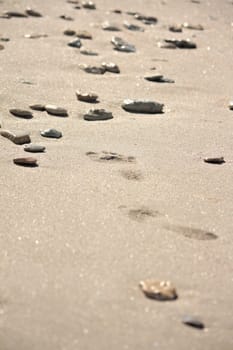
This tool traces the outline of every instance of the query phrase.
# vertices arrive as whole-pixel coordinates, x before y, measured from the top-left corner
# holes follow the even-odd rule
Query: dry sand
[[[232,97],[233,65],[232,42],[232,2],[224,0],[200,0],[200,5],[187,0],[144,1],[136,0],[118,1],[96,0],[97,11],[75,10],[64,0],[42,0],[21,1],[5,0],[0,3],[0,11],[17,9],[22,11],[29,5],[42,13],[45,17],[0,19],[2,35],[11,39],[0,53],[1,121],[3,128],[14,130],[30,130],[32,141],[46,146],[48,152],[38,155],[39,168],[23,168],[12,163],[13,158],[27,155],[21,147],[0,136],[1,157],[0,168],[1,203],[0,316],[0,350],[89,350],[98,349],[105,350],[180,349],[229,350],[233,348],[232,288],[233,282],[233,257],[232,235],[233,189],[232,184],[233,112],[228,110],[228,102]],[[110,42],[113,33],[100,30],[100,23],[107,19],[121,26],[124,19],[137,24],[130,16],[108,13],[113,7],[157,16],[159,21],[156,26],[145,26],[145,33],[131,32],[124,28],[119,35],[137,47],[137,53],[129,54],[114,51]],[[138,287],[139,281],[146,278],[172,280],[180,297],[174,302],[160,302],[146,299]],[[91,106],[76,100],[75,89],[98,92],[101,103],[97,105],[113,112],[114,119],[103,122],[88,122],[79,118]],[[163,115],[150,116],[129,114],[120,108],[124,98],[148,98],[164,103],[166,107]],[[34,103],[56,104],[69,110],[69,118],[57,118],[35,111],[33,120],[21,120],[9,114],[9,108],[25,108]],[[66,28],[89,30],[93,36],[93,41],[85,41],[87,47],[100,52],[98,57],[87,57],[66,45],[70,38],[62,35]],[[78,68],[79,63],[99,64],[104,61],[117,63],[122,71],[120,75],[108,73],[103,76],[89,75]],[[191,39],[199,45],[196,50],[170,50],[157,48],[157,40],[174,37]],[[85,152],[100,152],[104,150],[136,157],[136,163],[94,162]],[[181,34],[168,32],[167,25],[186,22],[204,25],[205,31],[184,30]],[[204,322],[207,329],[200,331],[183,325],[180,320],[184,314],[198,315]],[[145,81],[142,77],[149,73],[160,73],[175,80],[175,84],[158,84]],[[63,138],[56,140],[43,139],[38,130],[50,127],[63,131]],[[188,227],[211,232],[219,237],[214,240],[196,240]],[[203,163],[203,157],[214,155],[225,156],[226,163],[220,166]],[[34,40],[22,37],[28,33],[47,33],[48,37]],[[144,207],[153,214],[137,218],[134,211]],[[59,18],[62,13],[76,18],[72,23]],[[128,173],[134,177],[136,171],[136,180],[127,179]],[[22,80],[31,81],[33,85],[22,84]]]

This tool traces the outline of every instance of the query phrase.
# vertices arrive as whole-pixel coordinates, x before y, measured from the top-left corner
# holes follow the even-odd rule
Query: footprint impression
[[[105,162],[129,162],[134,163],[135,161],[135,157],[130,156],[126,156],[116,153],[104,151],[98,153],[94,152],[87,152],[86,155],[91,159],[94,161]]]
[[[163,226],[166,230],[172,231],[182,235],[187,238],[198,240],[213,240],[218,238],[219,237],[215,234],[211,232],[200,229],[183,226],[168,224],[167,224]]]

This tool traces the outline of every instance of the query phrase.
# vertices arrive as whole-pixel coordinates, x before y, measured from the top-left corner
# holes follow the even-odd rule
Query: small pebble
[[[26,119],[30,119],[33,118],[33,114],[29,111],[20,109],[10,109],[9,111],[12,115]]]
[[[187,315],[182,318],[182,323],[188,326],[189,326],[199,329],[204,329],[205,327],[204,323],[198,319],[192,316]]]
[[[212,158],[204,158],[204,162],[214,164],[221,164],[225,163],[224,157],[214,157]]]
[[[174,32],[178,32],[178,33],[182,32],[182,26],[180,25],[172,25],[170,26],[169,27],[169,31]]]
[[[0,133],[0,135],[10,140],[14,143],[18,145],[22,145],[28,143],[32,142],[31,141],[29,133],[25,132],[16,132],[14,133],[8,130],[1,130]]]
[[[66,109],[61,107],[59,107],[55,105],[45,105],[45,109],[49,115],[50,114],[56,116],[60,116],[64,117],[68,116],[68,113]]]
[[[67,44],[68,46],[76,48],[80,48],[82,45],[81,40],[78,38],[75,39],[71,41]]]
[[[90,40],[92,39],[92,35],[87,31],[83,30],[80,30],[76,32],[76,36],[81,39],[86,39]]]
[[[4,49],[4,45],[0,44],[0,50],[3,50]]]
[[[148,16],[137,13],[134,16],[134,18],[143,22],[144,24],[149,25],[156,24],[157,22],[157,18],[152,16]]]
[[[118,14],[122,14],[122,10],[118,9],[113,9],[112,12]]]
[[[85,102],[92,103],[96,103],[98,99],[98,95],[93,93],[81,93],[80,91],[76,91],[76,95],[78,100]]]
[[[94,4],[92,1],[82,1],[82,7],[86,9],[88,9],[95,10],[96,8],[95,2]]]
[[[153,82],[164,83],[172,83],[176,82],[172,79],[166,78],[162,75],[154,75],[152,76],[148,76],[144,77],[145,80]]]
[[[66,29],[63,33],[63,34],[68,36],[72,36],[76,35],[76,32],[74,30],[70,29]]]
[[[33,8],[28,7],[26,10],[26,14],[30,16],[37,17],[42,17],[42,14],[37,11],[32,9]]]
[[[45,105],[41,104],[36,104],[28,106],[33,110],[40,111],[45,111],[46,110]]]
[[[74,19],[72,17],[65,15],[60,15],[60,18],[68,21],[73,21]]]
[[[165,41],[166,43],[174,45],[176,48],[183,49],[194,49],[198,46],[196,44],[188,39],[186,40],[169,39],[165,39]]]
[[[94,51],[88,49],[84,47],[81,47],[80,52],[81,54],[85,55],[94,56],[98,56],[98,53]]]
[[[36,39],[48,37],[48,35],[44,33],[38,34],[40,33],[34,33],[32,34],[25,34],[24,37],[27,38],[32,39]]]
[[[130,44],[129,44],[119,37],[113,37],[111,41],[114,47],[114,49],[123,52],[127,52],[129,53],[136,52],[136,49],[134,45]]]
[[[83,64],[85,65],[79,65],[79,67],[83,70],[88,73],[100,75],[105,73],[105,68],[101,66],[100,67],[96,66],[94,66]]]
[[[51,138],[60,138],[62,137],[62,133],[59,131],[55,129],[51,128],[52,129],[47,129],[40,132],[41,136]]]
[[[91,109],[85,114],[84,115],[84,120],[91,121],[95,121],[106,120],[113,119],[113,116],[111,112],[107,112],[106,110],[102,109]]]
[[[177,299],[178,296],[175,287],[173,287],[170,281],[162,281],[152,280],[148,280],[140,281],[139,286],[145,295],[146,297],[157,300],[162,301],[168,301]]]
[[[109,21],[106,21],[102,23],[102,29],[108,31],[120,31],[121,29],[117,26],[108,22]]]
[[[122,107],[123,109],[129,112],[136,113],[155,114],[158,113],[162,113],[163,111],[164,104],[159,103],[157,102],[146,100],[137,100],[127,99],[123,101]]]
[[[134,24],[130,24],[128,21],[124,21],[123,25],[125,25],[123,26],[129,30],[134,31],[144,32],[144,28],[143,28],[139,26]]]
[[[33,167],[37,166],[37,159],[32,157],[24,157],[22,158],[17,158],[13,159],[13,162],[17,165],[25,166],[29,166]]]
[[[16,11],[8,11],[4,12],[4,15],[8,16],[9,18],[14,17],[20,17],[18,18],[22,17],[20,18],[28,17],[26,13],[24,13]]]
[[[186,22],[184,22],[182,26],[183,26],[183,28],[187,29],[196,30],[200,30],[200,31],[204,30],[204,27],[201,25],[200,24],[196,25]]]
[[[114,63],[106,63],[104,62],[101,64],[102,66],[105,70],[106,71],[113,73],[120,73],[120,69],[119,69],[118,65],[117,65]]]
[[[24,148],[25,151],[35,153],[43,152],[45,151],[45,147],[40,145],[34,144],[30,144],[32,143],[25,145]]]
[[[7,42],[11,41],[9,40],[11,39],[6,37],[2,37],[1,36],[0,41]]]

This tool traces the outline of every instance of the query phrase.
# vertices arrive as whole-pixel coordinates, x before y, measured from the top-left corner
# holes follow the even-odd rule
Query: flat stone
[[[182,26],[180,25],[172,25],[168,27],[169,31],[174,32],[178,32],[178,33],[182,32]]]
[[[14,133],[8,130],[1,130],[0,133],[0,135],[10,140],[14,143],[18,145],[22,145],[28,143],[32,142],[31,141],[29,133],[25,132],[16,132]]]
[[[204,329],[205,327],[204,323],[202,321],[195,317],[188,315],[187,315],[182,318],[182,323],[188,326],[189,326],[199,329]]]
[[[164,104],[159,103],[157,102],[146,100],[135,100],[127,99],[123,101],[122,107],[123,109],[129,112],[136,113],[142,113],[151,114],[162,113],[163,111]]]
[[[24,146],[24,150],[27,152],[35,153],[44,152],[46,148],[45,147],[41,145],[33,144],[29,143],[31,144],[28,144]]]
[[[9,111],[12,115],[26,119],[30,119],[33,118],[33,114],[29,111],[21,109],[10,109]]]
[[[122,14],[122,10],[118,9],[113,9],[112,12],[118,14]]]
[[[85,55],[94,56],[98,56],[98,53],[94,51],[88,49],[84,47],[81,47],[80,52],[81,54]]]
[[[165,39],[165,41],[166,43],[174,45],[176,48],[183,49],[194,49],[198,46],[196,44],[188,39],[184,40],[172,39]]]
[[[159,48],[172,49],[176,49],[176,45],[174,43],[170,42],[162,41],[163,42],[158,42],[158,46]]]
[[[21,18],[19,17],[23,18],[28,17],[26,13],[24,13],[16,11],[8,11],[4,12],[4,14],[5,15],[11,18],[12,17],[17,17]]]
[[[75,31],[71,29],[66,29],[63,33],[63,34],[68,36],[72,36],[76,35],[76,31]]]
[[[153,16],[147,16],[142,14],[136,13],[134,16],[134,18],[143,22],[144,24],[149,25],[156,24],[157,22],[157,18]]]
[[[59,107],[55,105],[45,105],[45,110],[46,108],[47,113],[55,116],[60,116],[64,117],[68,116],[68,113],[66,109],[61,107]]]
[[[120,73],[120,69],[119,69],[118,65],[117,65],[114,63],[106,63],[104,62],[101,64],[102,66],[105,70],[106,71],[113,73]]]
[[[143,28],[139,26],[134,24],[130,24],[128,21],[124,21],[123,25],[125,25],[123,26],[129,30],[134,31],[144,32],[144,28]]]
[[[35,17],[42,17],[42,14],[39,12],[29,7],[28,7],[25,12],[26,12],[27,15]]]
[[[162,75],[151,75],[153,76],[148,76],[144,77],[145,80],[153,82],[164,83],[172,83],[176,82],[172,79],[166,78]]]
[[[64,15],[60,15],[59,18],[69,21],[73,21],[75,19],[70,16]]]
[[[16,165],[27,166],[32,166],[30,167],[35,166],[33,167],[37,166],[37,159],[32,157],[24,157],[22,158],[17,158],[13,159],[13,161]]]
[[[136,49],[134,45],[130,44],[129,44],[119,37],[113,37],[111,41],[111,42],[113,45],[115,50],[123,52],[132,53],[132,52],[136,52]]]
[[[106,21],[102,23],[102,29],[108,31],[121,31],[121,29],[117,26],[114,24],[112,24],[108,21]]]
[[[96,6],[94,2],[90,1],[82,1],[82,7],[86,9],[88,9],[95,10],[96,8]]]
[[[30,34],[25,34],[24,37],[30,39],[36,39],[48,37],[48,35],[44,33],[34,33]]]
[[[146,297],[160,301],[169,301],[177,299],[178,296],[175,287],[173,287],[170,281],[159,281],[151,279],[147,279],[149,280],[140,281],[139,286],[145,295]]]
[[[233,110],[233,101],[230,101],[229,105],[229,109],[232,110]]]
[[[41,136],[51,138],[57,138],[57,139],[62,137],[62,133],[59,131],[55,129],[51,128],[52,129],[47,129],[40,132]]]
[[[103,109],[91,109],[85,114],[84,115],[84,120],[91,121],[95,121],[106,120],[113,119],[113,116],[111,112],[108,112]]]
[[[182,28],[193,30],[200,30],[200,31],[204,30],[204,28],[201,24],[197,24],[197,25],[186,22],[184,22],[182,26],[184,27]]]
[[[98,95],[93,93],[81,93],[80,91],[76,91],[76,95],[78,100],[85,102],[92,103],[96,103],[98,99]]]
[[[82,45],[81,40],[78,38],[75,39],[71,41],[67,44],[68,46],[76,48],[80,48]]]
[[[221,156],[221,157],[204,158],[204,162],[214,164],[221,164],[225,163],[224,157]]]
[[[105,73],[105,68],[101,66],[99,67],[100,66],[95,66],[87,65],[83,64],[85,65],[79,65],[79,67],[83,70],[88,73],[95,74],[100,74],[100,75]]]
[[[92,35],[87,31],[83,30],[80,30],[76,32],[76,36],[81,39],[85,39],[90,40],[92,39]]]
[[[45,111],[46,110],[45,105],[41,104],[36,104],[28,106],[33,110],[40,111]]]

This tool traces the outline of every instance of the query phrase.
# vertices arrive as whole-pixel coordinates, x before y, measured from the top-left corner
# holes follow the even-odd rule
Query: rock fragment
[[[113,73],[118,73],[116,74],[120,73],[120,71],[119,66],[114,63],[111,62],[109,63],[104,62],[101,64],[102,66],[105,70],[106,71]]]
[[[37,159],[32,157],[25,157],[21,158],[17,158],[13,159],[13,162],[17,165],[26,166],[33,167],[37,166]]]
[[[90,1],[82,1],[82,7],[86,9],[88,9],[95,10],[96,8],[96,6],[94,2]]]
[[[59,18],[69,21],[73,21],[75,19],[70,16],[64,15],[60,15]]]
[[[8,130],[1,130],[0,133],[0,135],[10,140],[14,143],[18,145],[22,145],[28,143],[32,142],[31,141],[29,133],[25,132],[16,132],[14,133]]]
[[[59,116],[64,117],[68,116],[68,113],[66,109],[61,107],[59,107],[55,105],[45,105],[45,109],[47,112],[47,113],[55,116]]]
[[[21,109],[10,109],[9,112],[13,115],[17,117],[23,118],[25,119],[29,119],[33,118],[33,114],[29,111]]]
[[[121,31],[121,30],[117,25],[113,24],[108,21],[106,21],[102,23],[102,29],[108,31]]]
[[[79,91],[76,91],[76,95],[78,100],[81,101],[91,103],[96,103],[98,99],[98,95],[94,93],[83,93]]]
[[[164,83],[172,83],[176,82],[172,79],[166,78],[162,75],[151,75],[153,76],[148,76],[144,77],[145,80],[153,82]]]
[[[175,48],[184,49],[194,49],[198,46],[196,44],[188,39],[186,40],[170,39],[165,39],[165,42],[169,44],[171,44],[175,46]]]
[[[134,13],[134,18],[143,22],[144,24],[148,25],[152,25],[157,23],[157,18],[153,16],[147,16],[142,14],[136,13],[135,15]]]
[[[24,147],[24,151],[34,153],[40,153],[45,151],[45,147],[44,146],[30,143],[30,144],[25,145]]]
[[[39,12],[29,7],[27,7],[26,11],[25,11],[28,16],[37,17],[42,17],[42,14]]]
[[[135,31],[144,32],[144,28],[143,28],[139,26],[134,24],[130,24],[128,21],[124,21],[123,23],[124,27],[128,29],[128,30]]]
[[[204,158],[204,162],[214,164],[221,164],[225,163],[224,157],[220,156],[222,157],[210,157]]]
[[[180,25],[172,25],[168,27],[169,31],[173,32],[177,32],[178,33],[182,32],[182,26]]]
[[[122,14],[122,10],[118,9],[113,9],[112,12],[118,14]]]
[[[40,111],[45,111],[46,110],[45,105],[41,104],[36,104],[28,106],[33,110]]]
[[[163,113],[163,110],[164,104],[148,100],[137,100],[127,99],[123,101],[122,108],[128,112],[134,113],[153,114],[159,113]]]
[[[115,50],[123,52],[131,53],[136,52],[136,49],[134,45],[128,43],[119,37],[114,37],[116,36],[112,37],[111,43],[113,44]]]
[[[78,48],[80,48],[82,45],[81,40],[78,38],[73,39],[75,40],[70,41],[67,45],[71,47]]]
[[[169,301],[177,299],[178,296],[175,287],[173,287],[170,281],[159,281],[151,279],[147,279],[149,280],[140,281],[139,286],[145,295],[146,297],[157,300],[162,301]]]
[[[102,109],[91,109],[85,114],[84,115],[84,120],[91,121],[99,121],[113,119],[113,116],[111,112],[107,112],[106,110]]]
[[[204,329],[205,327],[204,323],[202,321],[195,317],[188,315],[187,315],[182,318],[182,323],[188,326],[189,326],[199,329]]]
[[[26,13],[15,11],[8,11],[4,12],[4,15],[8,16],[9,18],[14,17],[23,18],[28,17]]]
[[[34,33],[30,34],[25,34],[24,37],[30,39],[36,39],[48,37],[48,35],[44,33],[38,34],[40,33]]]
[[[0,44],[0,50],[3,50],[4,49],[4,45]]]
[[[79,67],[83,70],[88,73],[94,74],[101,75],[105,73],[105,68],[101,66],[95,66],[83,64],[84,65],[79,65]]]
[[[57,139],[62,137],[62,133],[59,131],[53,128],[49,129],[47,129],[40,132],[41,136],[51,138],[57,138]]]
[[[91,32],[90,34],[88,31],[84,30],[80,30],[76,32],[76,36],[80,39],[84,39],[91,40],[92,38]]]
[[[183,28],[187,29],[196,30],[200,30],[200,31],[204,30],[204,27],[202,25],[198,24],[197,25],[186,22],[184,22],[182,26],[183,26]]]
[[[72,36],[76,35],[76,31],[75,31],[71,29],[66,29],[63,33],[63,34],[68,36]]]
[[[98,56],[98,53],[89,49],[85,48],[86,47],[81,47],[80,52],[81,54],[91,56]]]

